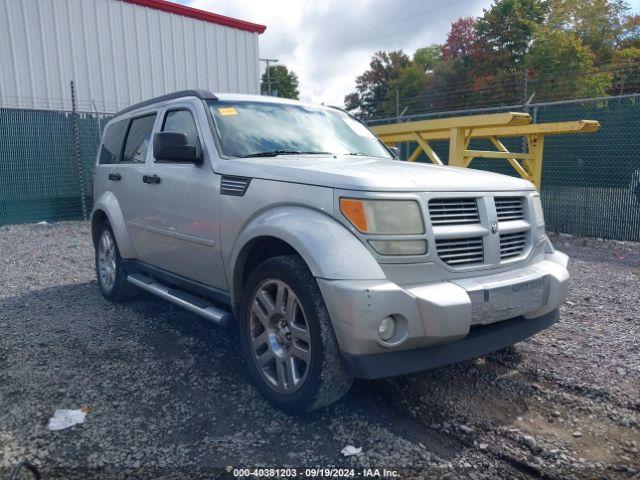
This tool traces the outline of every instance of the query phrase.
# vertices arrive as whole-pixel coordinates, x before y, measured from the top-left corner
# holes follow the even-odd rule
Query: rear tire
[[[251,379],[262,395],[278,408],[289,413],[305,412],[324,407],[340,399],[350,389],[353,379],[345,368],[326,307],[316,281],[302,259],[296,254],[271,258],[262,263],[250,274],[241,297],[238,322],[243,350]]]
[[[109,223],[106,221],[100,225],[97,238],[98,238],[95,248],[95,261],[97,280],[100,289],[104,297],[111,301],[121,302],[131,299],[139,292],[138,289],[127,281],[127,274],[124,262],[120,255],[114,235]]]

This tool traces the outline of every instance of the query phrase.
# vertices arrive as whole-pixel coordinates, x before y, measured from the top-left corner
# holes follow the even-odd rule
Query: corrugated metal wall
[[[139,101],[173,91],[190,88],[202,88],[217,92],[259,93],[258,34],[115,0],[0,0],[0,107],[67,109],[71,106],[70,81],[75,80],[79,110],[94,110],[94,105],[100,112],[113,112]]]

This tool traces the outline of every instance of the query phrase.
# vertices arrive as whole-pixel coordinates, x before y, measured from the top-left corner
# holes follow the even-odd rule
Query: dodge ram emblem
[[[492,221],[490,225],[490,230],[492,234],[497,234],[498,230],[498,224],[496,221]]]

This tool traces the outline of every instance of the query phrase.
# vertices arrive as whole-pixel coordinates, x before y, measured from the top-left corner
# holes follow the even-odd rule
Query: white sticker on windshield
[[[343,117],[343,121],[358,135],[367,138],[374,139],[375,137],[372,132],[365,127],[365,126],[349,117]]]

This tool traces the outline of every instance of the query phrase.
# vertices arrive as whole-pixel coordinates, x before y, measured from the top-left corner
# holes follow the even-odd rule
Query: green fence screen
[[[18,109],[0,109],[0,224],[81,219],[83,215],[81,192],[86,192],[85,204],[91,209],[91,175],[99,142],[100,132],[108,120],[107,115],[61,111]],[[76,145],[73,125],[77,118],[79,155],[76,155]]]

